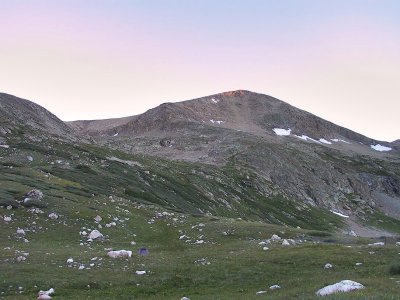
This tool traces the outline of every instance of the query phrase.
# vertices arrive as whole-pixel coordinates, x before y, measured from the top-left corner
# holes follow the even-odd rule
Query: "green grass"
[[[46,141],[36,145],[10,141],[11,149],[1,149],[2,162],[0,169],[0,204],[22,199],[25,193],[34,187],[44,191],[47,207],[42,209],[43,213],[33,213],[22,207],[10,210],[0,207],[0,294],[1,299],[33,299],[40,289],[56,288],[54,299],[179,299],[184,296],[194,299],[313,299],[318,289],[344,279],[355,280],[365,285],[367,289],[346,294],[346,298],[367,299],[389,299],[397,297],[400,277],[396,274],[391,275],[388,270],[398,258],[400,248],[389,246],[378,248],[367,247],[367,240],[341,236],[335,233],[343,226],[341,218],[323,209],[308,206],[276,194],[267,194],[265,190],[273,188],[249,167],[233,160],[223,168],[197,163],[192,164],[123,153],[88,145],[68,146],[60,142]],[[100,231],[106,236],[106,241],[88,244],[79,232],[98,228],[93,218],[98,215],[102,216]],[[280,243],[269,245],[269,251],[263,251],[259,242],[269,238],[272,234],[303,241],[289,247],[282,247]],[[133,250],[134,254],[131,259],[111,259],[106,256],[106,248]],[[399,224],[383,215],[375,214],[370,218],[384,224],[394,231]],[[137,256],[139,247],[149,247],[150,255],[145,257]],[[138,163],[133,165],[107,160],[110,156]],[[19,263],[15,260],[22,252],[29,252],[27,260]],[[27,243],[15,232],[22,227],[26,232]],[[167,210],[175,215],[155,218],[156,214]],[[78,263],[87,266],[91,263],[96,264],[89,269],[78,270]],[[60,217],[56,221],[48,218],[50,212],[56,212]],[[69,268],[66,260],[72,256],[77,264]],[[206,258],[210,265],[195,264],[201,258]],[[268,287],[275,284],[282,286],[280,290],[270,291]],[[136,275],[135,270],[147,270],[147,274],[143,276]],[[335,266],[327,271],[322,267],[329,262]],[[3,216],[12,216],[12,222],[3,222]],[[256,297],[256,291],[267,290],[265,295]],[[26,160],[27,154],[34,157],[33,163]],[[114,220],[118,226],[105,227]],[[205,244],[193,244],[202,238]],[[363,262],[362,266],[355,266],[355,262]],[[183,234],[189,238],[179,239]],[[330,299],[341,299],[340,295]],[[21,294],[17,287],[23,287]]]

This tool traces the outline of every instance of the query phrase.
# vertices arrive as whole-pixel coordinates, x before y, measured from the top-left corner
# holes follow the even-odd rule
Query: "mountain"
[[[293,220],[301,217],[305,208],[315,208],[319,211],[337,211],[350,216],[357,223],[371,219],[377,210],[394,218],[400,217],[400,156],[397,144],[374,140],[334,124],[270,96],[239,90],[177,103],[165,103],[140,115],[116,119],[70,122],[66,124],[45,109],[29,101],[2,94],[1,111],[4,128],[26,128],[31,137],[35,135],[57,137],[54,142],[50,140],[35,147],[38,156],[44,163],[40,169],[67,180],[75,180],[83,175],[82,182],[85,191],[107,194],[117,191],[119,196],[158,204],[193,213],[205,213],[261,219],[282,223],[288,222],[281,205],[286,202],[286,211],[292,211]],[[22,137],[7,142],[15,148],[24,148],[25,155],[32,156]],[[106,166],[112,165],[113,169],[122,171],[120,164],[131,177],[129,181],[121,174],[112,173]],[[72,144],[66,137],[79,137]],[[163,178],[162,182],[154,183],[154,178]],[[145,170],[155,176],[151,181]],[[111,183],[119,189],[108,187]]]
[[[293,134],[302,135],[317,138],[345,138],[364,143],[373,143],[373,140],[320,118],[290,105],[273,97],[248,91],[240,90],[208,96],[197,99],[175,103],[165,103],[141,115],[118,119],[90,121],[79,121],[71,122],[70,125],[75,126],[85,133],[98,134],[107,134],[112,135],[116,133],[123,134],[141,134],[156,131],[171,131],[176,130],[183,124],[190,123],[199,124],[242,131],[262,136],[270,136],[272,128],[291,128]]]
[[[37,136],[41,131],[41,136],[44,137],[48,135],[61,138],[74,138],[73,130],[57,117],[42,107],[28,100],[23,99],[4,93],[0,93],[0,136],[4,136],[13,133],[26,134],[27,137],[32,137],[36,134]]]
[[[71,122],[70,125],[80,129],[81,133],[90,134],[100,145],[134,154],[143,154],[178,160],[211,164],[223,166],[231,164],[240,169],[250,169],[268,182],[268,187],[263,186],[267,193],[277,192],[290,198],[335,210],[351,212],[358,209],[364,213],[376,205],[377,193],[396,197],[400,197],[399,164],[399,152],[395,144],[374,140],[334,124],[270,96],[240,90],[218,94],[184,102],[163,104],[140,115],[121,119]],[[275,133],[273,129],[288,133],[290,128],[290,135],[282,136]]]
[[[0,96],[0,236],[1,248],[0,297],[12,299],[46,298],[43,294],[54,293],[56,298],[71,299],[179,299],[195,298],[210,299],[257,299],[263,295],[275,299],[315,298],[316,291],[343,278],[355,279],[369,288],[352,292],[351,296],[365,298],[396,298],[399,286],[387,279],[399,274],[397,235],[400,234],[400,165],[399,142],[388,143],[374,140],[326,121],[274,98],[246,91],[234,91],[177,103],[166,103],[141,115],[117,119],[70,122],[66,124],[45,109],[29,101],[4,94]]]

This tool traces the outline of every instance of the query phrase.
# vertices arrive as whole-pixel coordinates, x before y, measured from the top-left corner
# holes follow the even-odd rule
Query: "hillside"
[[[7,95],[1,97],[0,108],[3,132],[0,142],[0,229],[0,297],[7,299],[30,299],[41,289],[56,288],[54,299],[81,299],[90,298],[113,299],[180,299],[186,296],[197,299],[257,299],[264,294],[270,299],[313,298],[317,290],[330,283],[349,278],[364,283],[368,288],[353,294],[360,299],[368,297],[394,297],[399,290],[387,270],[398,257],[397,236],[400,232],[400,157],[396,144],[376,141],[335,125],[271,97],[243,91],[225,93],[184,102],[164,104],[141,115],[119,119],[71,122],[67,125],[43,108],[31,102]],[[132,256],[114,259],[107,255],[108,250],[132,250]],[[372,149],[377,144],[392,148],[388,151]],[[96,229],[103,235],[100,239],[89,237]],[[333,264],[332,270],[323,268],[328,262]],[[278,284],[282,289],[272,290],[268,287]],[[289,129],[291,135],[279,135]],[[321,137],[332,144],[320,142]],[[303,134],[313,139],[304,139]]]
[[[41,135],[44,138],[43,133],[54,137],[65,138],[74,138],[73,130],[57,117],[42,107],[28,100],[23,99],[4,93],[0,93],[0,137],[3,137],[8,134],[12,133],[26,134],[27,137],[32,137]]]
[[[83,127],[83,124],[92,124],[91,121],[71,123],[76,127],[80,126],[82,133],[88,133],[101,145],[133,154],[141,154],[194,163],[202,163],[223,166],[229,165],[239,170],[244,169],[252,170],[257,178],[265,180],[263,187],[267,194],[278,193],[286,197],[313,205],[357,215],[362,218],[376,206],[376,193],[398,199],[400,190],[399,175],[400,153],[396,144],[374,140],[327,121],[272,97],[246,91],[233,91],[182,102],[163,104],[141,115],[115,120],[93,121],[96,126]],[[275,134],[274,129],[282,131],[289,135]],[[393,207],[395,216],[400,213],[398,207]],[[383,149],[392,149],[389,151],[379,151]]]

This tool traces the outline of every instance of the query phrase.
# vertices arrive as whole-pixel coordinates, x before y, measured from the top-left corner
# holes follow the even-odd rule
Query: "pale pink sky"
[[[341,125],[376,139],[391,141],[400,138],[400,1],[349,0],[345,1],[282,0],[216,1],[173,0],[121,1],[49,1],[26,1],[0,0],[0,91],[29,99],[45,107],[64,120],[111,118],[137,114],[162,103],[185,100],[230,90],[245,89],[271,95]]]

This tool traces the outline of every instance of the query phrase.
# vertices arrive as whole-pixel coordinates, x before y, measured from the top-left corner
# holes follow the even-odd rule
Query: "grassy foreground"
[[[329,297],[333,299],[351,298],[362,299],[398,299],[400,276],[390,275],[388,271],[390,265],[398,260],[400,248],[394,245],[379,247],[366,246],[372,241],[353,238],[344,239],[325,232],[311,231],[261,223],[224,218],[189,216],[177,213],[161,215],[163,211],[154,206],[133,205],[124,199],[94,198],[85,203],[71,204],[69,216],[50,208],[43,212],[24,209],[11,210],[1,209],[0,254],[0,299],[33,299],[39,290],[53,287],[56,291],[53,299],[179,299],[184,296],[194,299],[305,299],[314,298],[316,290],[347,278],[366,285],[364,290]],[[105,235],[105,240],[89,242],[80,232],[98,228],[98,224],[94,219],[98,214],[103,218],[100,231]],[[264,245],[258,245],[273,234],[296,240],[296,245],[282,246],[280,241],[267,244],[268,250],[263,250]],[[108,248],[130,250],[134,252],[132,258],[111,259],[105,255]],[[139,256],[137,250],[142,247],[149,248],[149,256]],[[59,218],[54,220],[47,217],[50,212],[58,212]],[[24,252],[29,253],[24,261],[18,263],[17,258]],[[268,290],[274,284],[280,285],[282,289]],[[333,269],[323,269],[326,263],[332,263]],[[3,216],[11,216],[12,222],[3,221]],[[25,234],[17,234],[17,228],[24,229]],[[146,271],[146,275],[137,275],[135,271]],[[75,260],[71,265],[66,262],[69,257]],[[266,290],[266,294],[256,295],[260,290]],[[114,221],[116,226],[105,227]],[[95,204],[99,209],[93,210]]]

